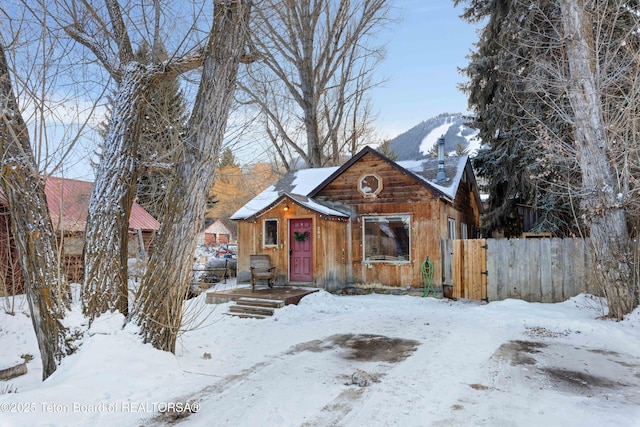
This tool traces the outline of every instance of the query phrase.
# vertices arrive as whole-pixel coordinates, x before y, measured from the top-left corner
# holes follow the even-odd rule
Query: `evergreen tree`
[[[594,266],[594,275],[607,299],[610,316],[620,319],[639,304],[638,260],[629,238],[640,217],[638,198],[638,134],[639,74],[640,66],[640,6],[637,1],[610,0],[605,1],[556,0],[520,1],[472,1],[464,16],[472,21],[485,17],[489,20],[466,72],[472,80],[466,87],[470,104],[475,108],[480,128],[490,145],[481,155],[477,163],[481,176],[488,177],[493,199],[488,216],[490,226],[500,225],[518,199],[532,201],[544,212],[551,230],[557,234],[575,231],[591,238],[589,244]]]
[[[378,151],[385,156],[390,159],[396,161],[398,157],[396,153],[392,150],[390,146],[391,141],[387,139],[385,139],[380,145],[377,149],[377,151]]]
[[[240,167],[236,160],[235,156],[231,148],[227,147],[223,152],[218,164],[218,168],[231,167],[236,168]]]
[[[539,213],[536,231],[549,231],[561,236],[579,233],[569,189],[580,179],[574,159],[556,155],[553,144],[570,139],[570,128],[565,120],[556,113],[566,101],[561,89],[542,84],[549,78],[550,69],[543,62],[531,61],[533,57],[546,54],[561,63],[563,58],[561,47],[553,41],[558,38],[554,28],[546,16],[555,12],[557,7],[553,1],[539,1],[534,7],[517,1],[499,0],[472,1],[462,17],[473,23],[487,22],[481,34],[476,51],[471,54],[469,65],[461,71],[469,77],[469,82],[462,87],[469,96],[469,105],[476,115],[471,126],[479,129],[481,138],[487,145],[477,153],[474,163],[478,175],[487,181],[484,191],[490,193],[489,206],[483,218],[484,233],[488,235],[499,230],[507,236],[516,236],[523,232],[518,213],[518,204],[532,205]],[[454,0],[455,6],[464,1]]]
[[[139,164],[136,191],[136,201],[156,218],[160,217],[166,201],[166,194],[172,177],[177,149],[181,143],[187,118],[186,107],[180,87],[177,79],[165,79],[150,92],[142,126],[138,152]],[[155,53],[148,44],[142,44],[136,53],[137,59],[142,63],[156,63],[167,58],[164,48],[156,48]]]

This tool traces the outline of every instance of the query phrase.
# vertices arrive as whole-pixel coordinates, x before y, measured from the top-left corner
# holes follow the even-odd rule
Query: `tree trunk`
[[[596,72],[597,66],[594,54],[592,24],[583,0],[560,0],[562,19],[562,26],[570,71],[568,93],[572,109],[574,113],[575,143],[582,174],[582,195],[581,208],[584,222],[589,226],[597,277],[608,301],[609,316],[620,319],[633,310],[638,303],[637,289],[633,282],[630,265],[630,243],[625,214],[618,199],[619,191],[608,154],[609,144],[605,130],[600,97],[596,83]]]
[[[90,322],[104,312],[118,310],[126,316],[128,313],[128,276],[127,269],[128,247],[128,227],[130,214],[135,192],[136,172],[136,146],[139,132],[140,116],[146,102],[144,96],[149,90],[151,82],[150,71],[138,64],[131,62],[124,70],[115,101],[94,186],[91,196],[86,226],[86,236],[84,254],[84,285],[82,290],[83,310]]]
[[[383,55],[382,46],[373,44],[375,33],[390,21],[388,17],[391,2],[387,0],[354,1],[348,0],[266,0],[256,11],[252,35],[252,46],[257,54],[259,69],[255,74],[251,73],[242,89],[268,119],[265,123],[277,122],[278,140],[288,145],[288,150],[304,159],[309,167],[321,167],[337,161],[341,153],[336,154],[336,149],[342,150],[346,144],[339,137],[336,144],[331,145],[339,135],[356,91],[365,91],[375,86],[368,77]],[[361,78],[371,82],[365,88],[354,83]],[[285,104],[295,106],[290,109],[282,109]],[[306,139],[300,138],[303,131]]]
[[[46,199],[43,180],[38,171],[29,139],[27,127],[19,111],[13,91],[3,46],[0,45],[0,151],[2,173],[1,185],[8,204],[11,217],[11,228],[16,244],[24,277],[26,296],[30,307],[31,317],[41,355],[43,367],[43,380],[48,377],[56,370],[58,362],[71,351],[71,341],[68,330],[62,322],[69,309],[69,289],[58,259],[57,241],[51,220]]]
[[[109,49],[102,45],[99,37],[84,32],[86,26],[78,21],[64,29],[75,40],[92,51],[105,68],[118,83],[118,87],[91,198],[87,220],[84,253],[84,280],[82,292],[83,310],[90,322],[106,311],[119,310],[124,314],[128,314],[128,276],[127,271],[128,245],[128,224],[135,193],[135,186],[139,168],[137,164],[137,148],[139,144],[142,113],[148,103],[147,98],[153,88],[162,78],[171,79],[202,64],[202,55],[195,53],[173,57],[162,63],[145,66],[134,57],[124,20],[117,0],[104,0],[111,19],[109,29],[117,45],[117,59],[106,53]]]
[[[214,180],[217,160],[225,132],[227,120],[235,89],[240,59],[243,54],[251,1],[230,2],[219,0],[214,3],[214,21],[204,65],[199,91],[189,123],[190,133],[185,143],[182,160],[177,169],[177,176],[169,192],[169,206],[162,219],[162,225],[154,244],[156,248],[150,258],[147,271],[142,280],[134,315],[145,341],[162,350],[174,352],[177,335],[181,327],[183,302],[189,287],[197,238],[206,208],[207,197]]]

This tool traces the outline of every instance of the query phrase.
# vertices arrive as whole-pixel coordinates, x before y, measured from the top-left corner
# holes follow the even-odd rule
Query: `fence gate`
[[[453,298],[462,298],[476,300],[482,300],[487,298],[487,269],[486,254],[487,244],[485,239],[478,239],[468,240],[453,240],[453,247],[452,274]]]

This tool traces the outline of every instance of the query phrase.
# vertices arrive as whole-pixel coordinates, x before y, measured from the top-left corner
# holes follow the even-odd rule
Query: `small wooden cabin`
[[[45,184],[45,192],[53,226],[62,238],[62,244],[66,274],[69,281],[78,282],[82,280],[83,269],[82,260],[82,254],[86,221],[90,197],[93,187],[93,183],[84,181],[54,177],[48,177]],[[15,294],[23,292],[23,278],[11,229],[11,221],[6,201],[1,194],[0,199],[0,295],[4,293]],[[149,252],[152,247],[154,237],[160,226],[157,220],[139,205],[134,202],[129,221],[129,256],[133,258]]]
[[[238,281],[249,281],[249,254],[268,254],[272,263],[277,269],[277,283],[291,283],[320,287],[331,291],[350,286],[369,288],[419,288],[423,286],[421,266],[427,258],[434,264],[433,284],[438,287],[442,285],[441,239],[475,238],[478,230],[481,203],[473,171],[467,156],[446,158],[440,163],[441,181],[436,180],[439,170],[438,159],[394,162],[368,146],[340,167],[308,169],[291,172],[253,199],[231,217],[238,222]]]
[[[205,228],[204,235],[203,244],[209,247],[213,247],[234,242],[236,239],[236,223],[222,219],[214,219],[212,223]]]

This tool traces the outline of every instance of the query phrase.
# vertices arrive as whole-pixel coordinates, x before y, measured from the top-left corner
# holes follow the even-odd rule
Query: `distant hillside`
[[[454,154],[459,143],[473,155],[479,147],[481,142],[477,136],[478,131],[465,125],[465,119],[461,113],[452,114],[444,113],[422,122],[409,130],[391,140],[389,144],[389,151],[396,154],[398,160],[415,160],[428,157],[430,151],[435,144],[440,136],[445,135],[445,152]]]

